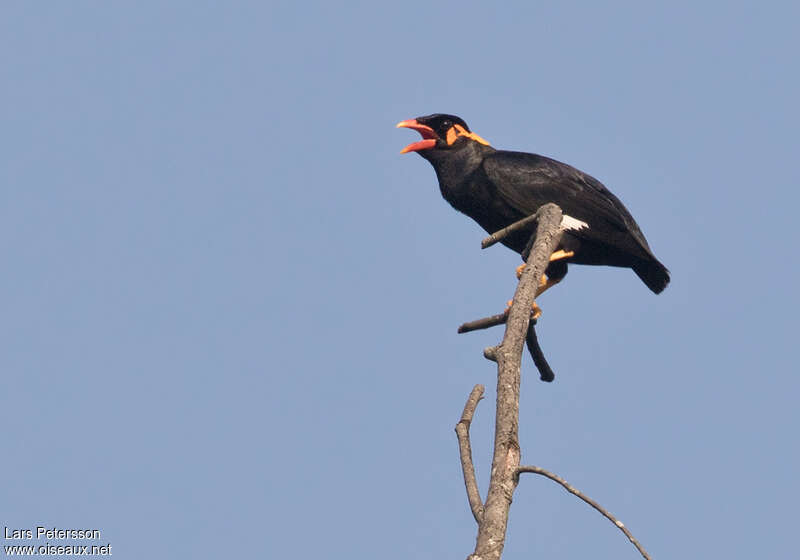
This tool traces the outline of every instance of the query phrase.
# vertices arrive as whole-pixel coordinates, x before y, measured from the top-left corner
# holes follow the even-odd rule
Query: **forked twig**
[[[526,345],[540,374],[540,380],[548,382],[553,382],[555,376],[544,355],[537,338],[535,328],[536,321],[532,316],[526,335]],[[495,244],[514,232],[518,231],[540,219],[541,210],[500,230],[483,239],[481,245],[485,249]],[[465,333],[489,328],[506,323],[508,319],[510,309],[506,309],[503,313],[467,322],[458,327],[458,333]],[[531,238],[526,249],[523,253],[526,260],[536,238],[535,233]],[[485,352],[484,355],[489,359],[494,361],[494,352]]]
[[[548,363],[539,344],[535,329],[536,320],[531,316],[526,337],[526,345],[535,365],[540,373],[540,380],[547,382],[552,382],[555,377],[554,373]],[[464,323],[458,327],[458,333],[461,334],[489,328],[506,323],[509,315],[509,308],[502,313],[487,317]],[[488,356],[485,352],[487,359],[494,360],[490,352]]]

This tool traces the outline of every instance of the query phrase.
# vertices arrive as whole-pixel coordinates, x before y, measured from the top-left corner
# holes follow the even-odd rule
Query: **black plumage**
[[[403,152],[416,151],[431,163],[437,175],[442,195],[453,207],[471,217],[488,232],[492,233],[534,213],[543,204],[553,202],[562,208],[565,217],[563,222],[564,232],[558,249],[574,254],[550,263],[546,273],[553,284],[567,273],[567,264],[604,265],[631,268],[653,292],[660,293],[669,283],[669,272],[655,257],[638,225],[620,200],[596,179],[568,165],[546,157],[529,153],[497,150],[471,131],[462,119],[453,115],[435,114],[398,123],[398,127],[411,128],[420,132],[424,139],[408,146]],[[534,225],[506,238],[502,243],[517,252],[523,252],[533,232]]]

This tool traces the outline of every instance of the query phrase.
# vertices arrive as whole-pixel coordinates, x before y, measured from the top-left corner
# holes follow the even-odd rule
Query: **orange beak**
[[[415,119],[403,120],[396,125],[397,128],[409,128],[417,131],[422,135],[423,140],[409,144],[400,152],[401,154],[433,148],[436,144],[438,137],[436,133],[429,127],[420,123]]]

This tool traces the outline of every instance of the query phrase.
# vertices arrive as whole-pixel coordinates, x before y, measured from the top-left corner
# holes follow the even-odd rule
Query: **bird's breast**
[[[496,192],[496,188],[489,182],[473,175],[460,182],[447,182],[440,181],[440,189],[443,196],[454,208],[470,217],[489,233],[493,233],[525,217],[522,213],[512,206]]]

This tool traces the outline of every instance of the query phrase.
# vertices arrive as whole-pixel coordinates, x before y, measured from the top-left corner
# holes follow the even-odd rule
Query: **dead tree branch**
[[[535,365],[539,371],[541,380],[547,382],[553,382],[555,375],[548,363],[539,344],[535,330],[536,320],[531,316],[526,337],[526,345],[533,360]],[[464,323],[460,325],[457,332],[460,334],[486,329],[506,323],[508,318],[509,310],[507,309],[502,313],[468,322]],[[487,354],[486,358],[495,361],[495,360]]]
[[[459,444],[461,463],[469,504],[475,520],[479,525],[483,516],[484,507],[480,494],[476,478],[472,455],[469,431],[472,419],[479,401],[483,398],[484,386],[479,384],[474,386],[467,400],[460,419],[455,428]]]
[[[460,325],[457,332],[460,334],[485,329],[502,324],[505,324],[507,320],[509,311],[507,309],[502,313],[488,317],[464,323]]]
[[[489,488],[485,504],[481,500],[473,464],[469,430],[477,405],[484,393],[483,385],[476,385],[467,400],[461,418],[456,426],[465,485],[471,510],[478,525],[478,533],[475,550],[467,560],[499,560],[504,547],[510,506],[521,473],[539,474],[555,482],[594,508],[618,527],[646,560],[650,560],[648,554],[624,525],[601,506],[556,475],[537,466],[520,466],[519,424],[520,372],[522,348],[526,343],[543,381],[553,381],[553,374],[542,353],[536,337],[531,310],[539,282],[549,263],[550,256],[558,245],[562,232],[561,228],[562,210],[554,204],[545,204],[534,214],[499,231],[484,240],[482,246],[486,248],[533,222],[537,222],[537,230],[528,245],[527,263],[510,306],[504,313],[463,324],[459,329],[459,333],[486,328],[505,323],[506,328],[502,344],[484,349],[484,357],[497,363],[498,371],[494,450]]]
[[[520,464],[520,453],[518,433],[519,417],[520,363],[537,286],[549,262],[549,258],[560,240],[562,212],[555,204],[546,204],[537,211],[535,219],[538,223],[535,241],[509,310],[503,342],[492,351],[498,365],[497,397],[494,450],[489,488],[479,527],[474,553],[469,557],[473,560],[499,560],[504,546],[510,505],[518,480],[517,470]]]
[[[540,380],[547,382],[553,382],[555,375],[545,357],[539,344],[535,329],[535,320],[532,320],[528,327],[526,338],[526,345],[533,360],[535,365],[540,373]]]
[[[536,319],[531,316],[526,337],[526,345],[535,364],[540,373],[540,380],[547,382],[553,382],[555,375],[548,363],[539,344],[537,336],[535,331]],[[502,313],[468,322],[464,323],[458,327],[458,333],[461,334],[489,328],[506,323],[508,318],[509,310],[507,309]],[[491,356],[491,352],[484,354],[489,360],[496,361]]]
[[[546,359],[538,342],[535,330],[536,319],[531,317],[526,336],[526,345],[540,374],[540,380],[548,382],[553,382],[555,376]],[[539,211],[529,216],[516,222],[494,233],[482,240],[481,246],[485,249],[499,242],[512,233],[520,230],[539,220]],[[458,334],[490,328],[507,322],[510,309],[507,309],[502,313],[464,323],[458,327]],[[522,254],[524,259],[530,256],[536,236],[534,234],[531,238]],[[487,350],[484,354],[488,359],[495,361],[493,351]]]
[[[532,473],[541,475],[559,484],[570,493],[576,496],[588,504],[619,528],[636,548],[645,560],[651,560],[648,554],[623,523],[617,519],[597,502],[582,493],[577,489],[570,485],[567,481],[556,475],[546,470],[536,466],[522,466],[517,469],[517,478],[520,473]]]
[[[538,214],[535,213],[500,230],[492,234],[483,240],[481,244],[482,250],[490,247],[503,239],[512,233],[525,227],[538,220]]]

